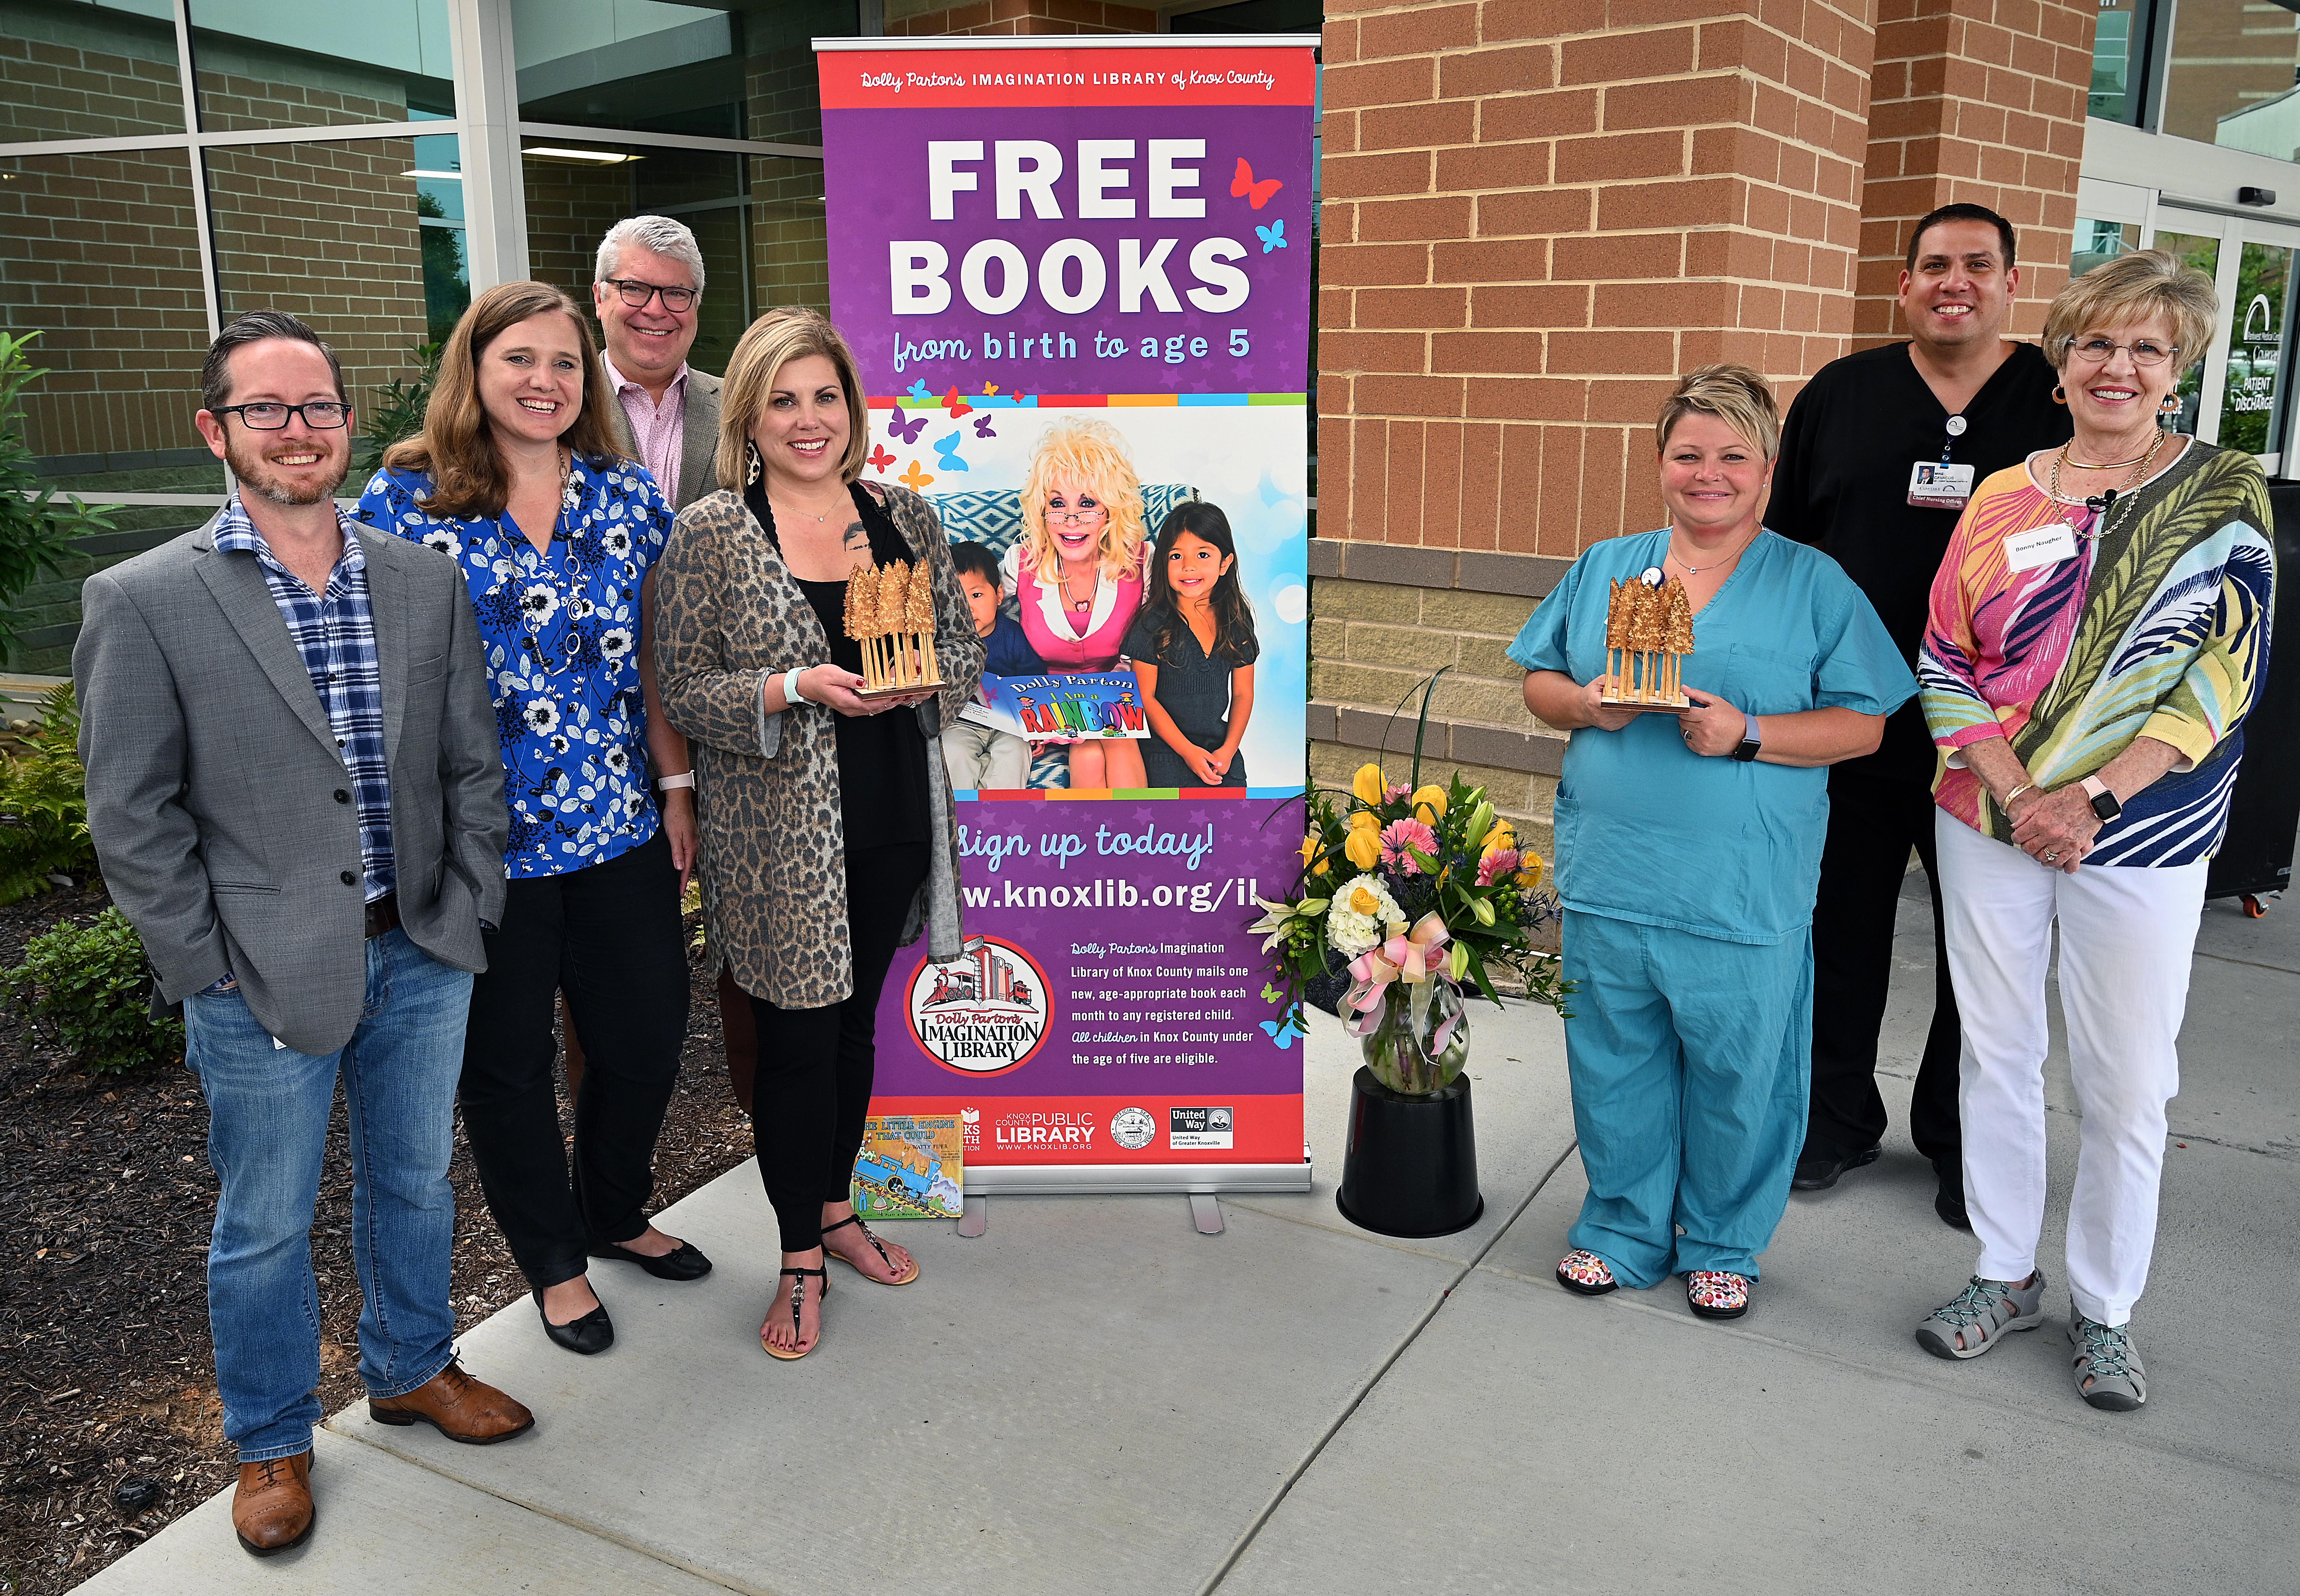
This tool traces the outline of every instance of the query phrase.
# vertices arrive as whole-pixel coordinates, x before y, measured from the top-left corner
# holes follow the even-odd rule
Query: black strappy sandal
[[[851,1226],[857,1226],[891,1271],[894,1268],[891,1259],[884,1247],[858,1214],[823,1228],[822,1234],[826,1236],[832,1232]],[[921,1271],[914,1257],[907,1272],[896,1278],[880,1282],[864,1274],[865,1279],[874,1279],[874,1283],[893,1286],[905,1285],[917,1279]],[[859,1274],[864,1273],[850,1260],[826,1246],[824,1250],[826,1258],[838,1257]]]
[[[826,1269],[786,1268],[779,1271],[780,1277],[792,1277],[791,1301],[795,1334],[801,1321],[804,1300],[804,1280],[811,1277],[822,1279],[824,1284],[818,1305],[827,1301],[828,1283]],[[762,1326],[760,1334],[762,1347],[771,1357],[786,1361],[796,1360],[808,1355],[821,1344],[821,1334],[820,1326],[813,1342],[798,1350],[787,1351],[778,1348],[768,1340],[766,1327]]]

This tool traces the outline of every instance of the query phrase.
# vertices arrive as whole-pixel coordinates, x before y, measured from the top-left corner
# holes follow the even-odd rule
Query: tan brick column
[[[885,30],[888,37],[1104,33],[1150,33],[1157,30],[1156,7],[1120,4],[1112,0],[962,0],[958,4],[944,0],[887,0]]]
[[[1943,204],[1980,203],[2005,216],[2019,231],[2022,281],[2012,330],[2033,338],[2042,328],[2045,304],[2067,280],[2096,8],[2092,0],[1879,0],[1862,225],[1855,343],[1864,346],[1907,335],[1893,301],[1912,221]]]
[[[1768,0],[1738,7],[1682,0],[1486,0],[1414,4],[1329,0],[1325,37],[1324,187],[1320,312],[1319,537],[1313,546],[1312,765],[1322,778],[1357,761],[1408,685],[1441,664],[1454,666],[1435,698],[1449,756],[1492,784],[1504,810],[1538,821],[1547,810],[1559,744],[1532,731],[1501,646],[1570,556],[1595,540],[1660,524],[1649,426],[1672,378],[1692,366],[1732,358],[1792,381],[1846,349],[1851,331],[1874,0]]]

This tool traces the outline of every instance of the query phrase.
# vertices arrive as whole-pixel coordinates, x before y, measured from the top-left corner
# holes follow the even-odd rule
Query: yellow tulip
[[[1446,813],[1447,799],[1445,790],[1434,785],[1425,785],[1411,795],[1416,819],[1422,819],[1433,824]],[[1421,813],[1425,805],[1430,812],[1426,816]]]
[[[1369,763],[1358,769],[1353,778],[1352,789],[1354,795],[1360,802],[1369,804],[1379,804],[1383,802],[1386,787],[1383,773],[1379,765]]]
[[[1380,844],[1378,832],[1370,828],[1354,828],[1346,842],[1344,851],[1347,859],[1361,870],[1371,870],[1380,859]]]
[[[1528,851],[1521,854],[1520,869],[1515,878],[1520,889],[1529,892],[1538,889],[1546,878],[1546,862],[1537,853]]]
[[[1501,820],[1482,838],[1480,858],[1487,857],[1503,849],[1515,848],[1516,844],[1513,829],[1506,820]]]
[[[1306,835],[1300,852],[1304,865],[1314,874],[1322,875],[1329,873],[1329,863],[1328,859],[1318,856],[1322,839],[1315,834]]]
[[[1379,832],[1381,823],[1378,816],[1370,810],[1360,810],[1351,813],[1349,823],[1353,829]]]

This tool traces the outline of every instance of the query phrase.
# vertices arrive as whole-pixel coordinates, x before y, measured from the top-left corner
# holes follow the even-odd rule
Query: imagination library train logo
[[[972,1076],[999,1075],[1017,1068],[1033,1055],[1046,1037],[1050,1015],[1049,983],[1043,968],[1019,946],[992,936],[972,953],[948,965],[921,960],[912,978],[906,1006],[912,1031],[921,1048],[945,1068]]]

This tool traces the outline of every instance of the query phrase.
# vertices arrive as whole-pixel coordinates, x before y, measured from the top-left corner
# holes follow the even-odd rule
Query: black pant
[[[566,873],[511,881],[501,927],[485,937],[488,967],[473,985],[460,1091],[465,1126],[488,1207],[525,1277],[538,1290],[583,1275],[590,1243],[628,1243],[646,1231],[654,1151],[679,1069],[689,1009],[688,976],[670,843],[661,832],[651,841],[606,861]],[[554,1076],[555,993],[562,990],[588,1058],[576,1101],[572,1176],[557,1109]]]
[[[846,1201],[863,1135],[874,1076],[876,1010],[909,910],[930,863],[930,845],[921,842],[847,852],[846,868],[854,977],[852,994],[842,1002],[814,1008],[784,1008],[752,993],[750,1000],[757,1036],[753,1110],[757,1160],[785,1252],[804,1252],[821,1244],[821,1211],[824,1203]]]
[[[1932,1020],[1912,1095],[1909,1130],[1921,1154],[1959,1169],[1962,1141],[1958,1110],[1959,1022],[1946,948],[1934,835],[1935,806],[1925,777],[1909,775],[1904,763],[1882,769],[1867,758],[1831,769],[1829,816],[1812,932],[1815,961],[1811,1103],[1804,1155],[1840,1159],[1878,1143],[1887,1126],[1887,1112],[1875,1080],[1879,1038],[1887,1003],[1897,905],[1911,846],[1917,849],[1930,886],[1935,943],[1936,989]]]

